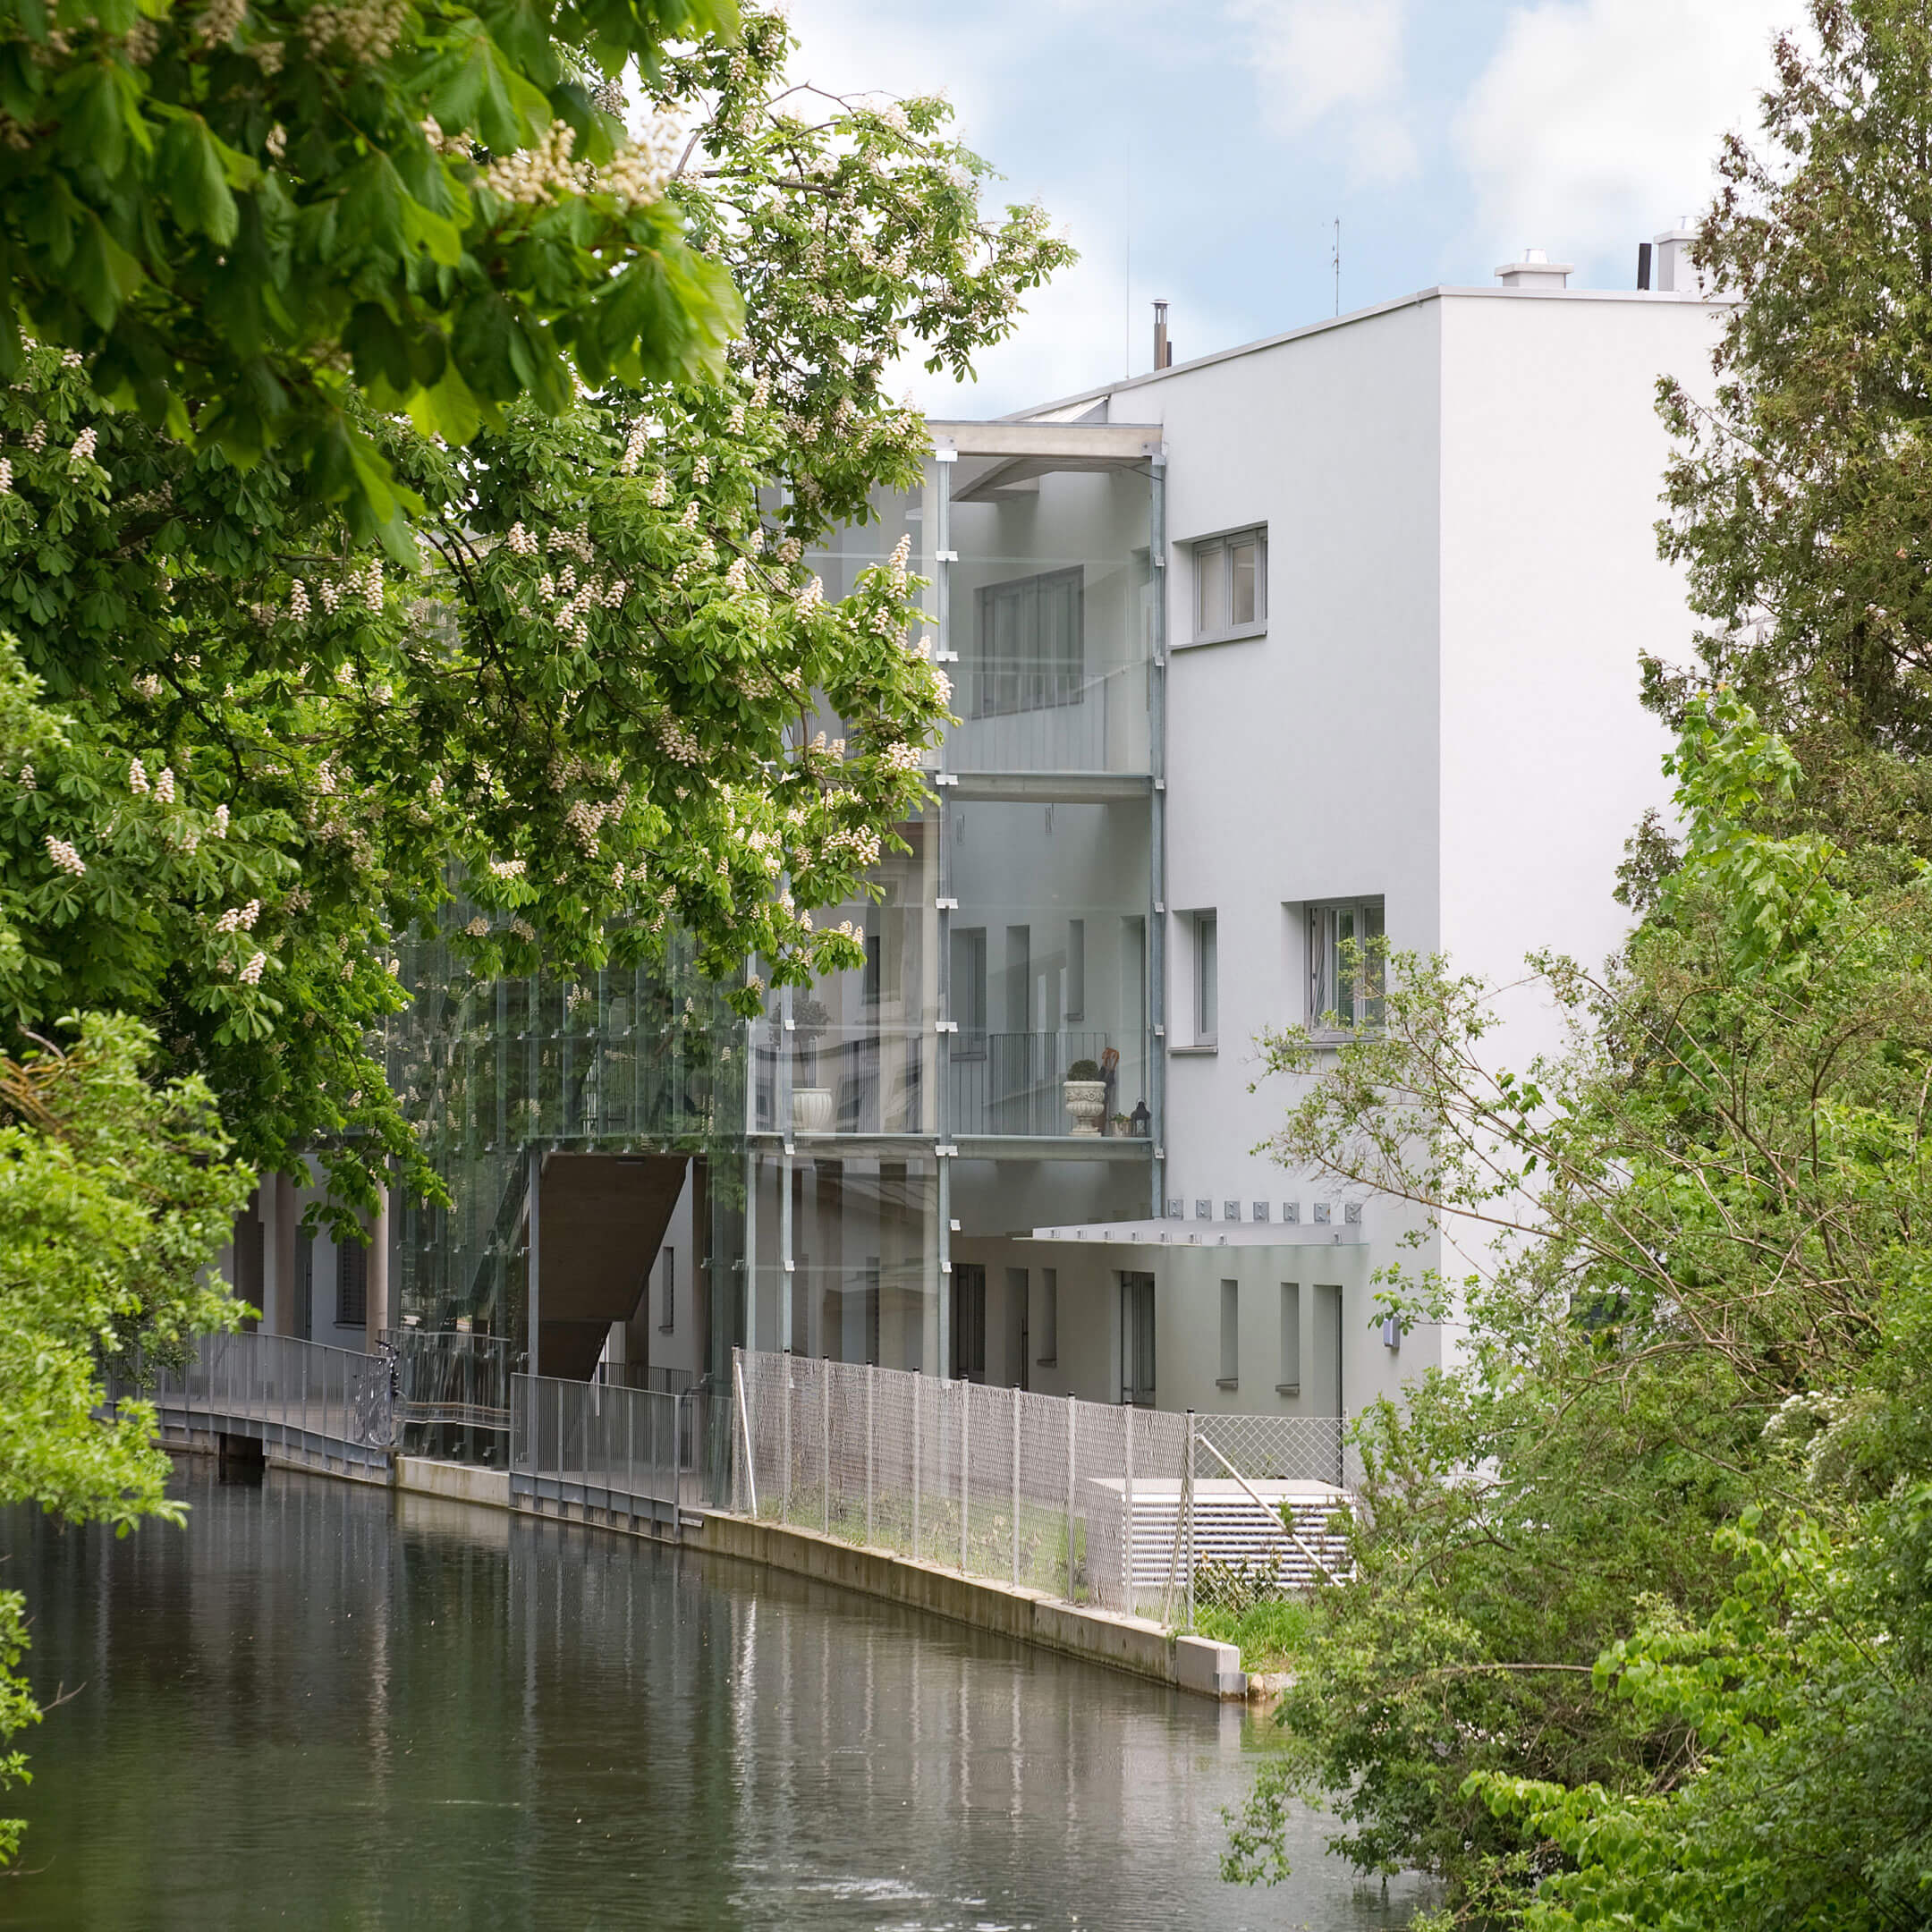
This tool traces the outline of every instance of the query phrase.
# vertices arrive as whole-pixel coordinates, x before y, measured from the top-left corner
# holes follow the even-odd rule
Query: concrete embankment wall
[[[1213,1698],[1242,1699],[1249,1690],[1235,1647],[1197,1637],[1172,1635],[1157,1623],[1095,1609],[801,1530],[718,1512],[688,1513],[674,1538],[663,1527],[614,1513],[550,1504],[537,1510],[528,1497],[513,1497],[508,1471],[400,1455],[394,1459],[394,1487],[407,1496],[505,1511],[523,1511],[669,1542],[706,1554],[779,1569]],[[291,1460],[286,1466],[323,1473],[311,1462]],[[269,1460],[279,1466],[284,1460],[270,1449]]]

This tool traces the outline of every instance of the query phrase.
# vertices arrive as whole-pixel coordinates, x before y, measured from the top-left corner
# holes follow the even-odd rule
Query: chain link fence
[[[735,1510],[1061,1597],[1175,1623],[1190,1618],[1194,1575],[1204,1564],[1242,1565],[1286,1587],[1305,1587],[1340,1570],[1344,1546],[1329,1524],[1348,1496],[1341,1485],[1343,1423],[1340,1418],[1210,1417],[1097,1403],[805,1357],[739,1351],[734,1355],[731,1439],[732,1499]]]

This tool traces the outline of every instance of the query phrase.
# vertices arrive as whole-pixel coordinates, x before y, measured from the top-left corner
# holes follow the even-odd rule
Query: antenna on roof
[[[1338,318],[1342,258],[1341,250],[1341,223],[1338,215],[1334,221],[1334,239],[1332,253],[1332,263],[1334,276],[1334,313]]]

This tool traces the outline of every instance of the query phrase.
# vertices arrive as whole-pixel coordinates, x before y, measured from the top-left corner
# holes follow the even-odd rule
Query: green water
[[[1330,1932],[1401,1924],[1415,1894],[1359,1885],[1304,1825],[1294,1880],[1264,1894],[1221,1885],[1222,1809],[1240,1800],[1267,1735],[1216,1707],[800,1580],[608,1536],[276,1471],[259,1487],[217,1485],[210,1464],[186,1463],[178,1480],[194,1507],[184,1532],[153,1525],[131,1539],[55,1529],[28,1512],[0,1515],[1,1579],[30,1593],[36,1687],[73,1695],[26,1737],[36,1781],[14,1803],[30,1820],[22,1876],[0,1882],[0,1925],[57,1927],[463,1927],[975,1928],[1302,1927]]]

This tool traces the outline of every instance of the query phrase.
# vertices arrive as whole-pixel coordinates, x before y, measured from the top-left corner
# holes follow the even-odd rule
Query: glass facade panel
[[[790,1157],[761,1150],[748,1157],[752,1201],[749,1222],[756,1249],[750,1295],[757,1347],[899,1368],[934,1368],[938,1359],[939,1265],[936,1162],[930,1155],[892,1159],[823,1150]]]
[[[791,991],[786,1030],[787,999],[775,989],[767,996],[766,1016],[751,1029],[752,1072],[750,1132],[929,1136],[936,1131],[935,1065],[937,1008],[935,915],[936,815],[897,828],[909,852],[887,854],[871,874],[884,890],[880,900],[860,900],[825,913],[822,925],[849,919],[864,934],[865,963]]]
[[[1148,713],[1153,595],[1148,562],[1149,484],[1143,469],[1034,474],[1003,487],[1004,470],[961,461],[957,493],[948,505],[949,546],[959,560],[950,565],[944,647],[956,654],[954,711],[963,722],[949,735],[945,763],[959,773],[1146,773],[1149,767]]]
[[[1074,1126],[1063,1089],[1071,1065],[1088,1059],[1100,1067],[1108,1088],[1105,1133],[1147,1097],[1146,933],[1149,829],[1143,803],[969,801],[951,806],[952,972],[951,1009],[958,1029],[945,1038],[946,1130],[953,1134],[1067,1135]]]
[[[397,1319],[431,1330],[453,1329],[461,1318],[473,1333],[507,1336],[518,1349],[527,1343],[528,1181],[530,1148],[580,1154],[674,1154],[711,1167],[735,1163],[744,1111],[742,1026],[723,1004],[723,988],[699,976],[677,942],[661,964],[582,975],[491,979],[476,977],[442,936],[402,947],[402,970],[416,997],[388,1026],[388,1070],[450,1198],[446,1207],[396,1199],[392,1259],[394,1312]],[[445,931],[475,911],[461,901],[445,911]]]

